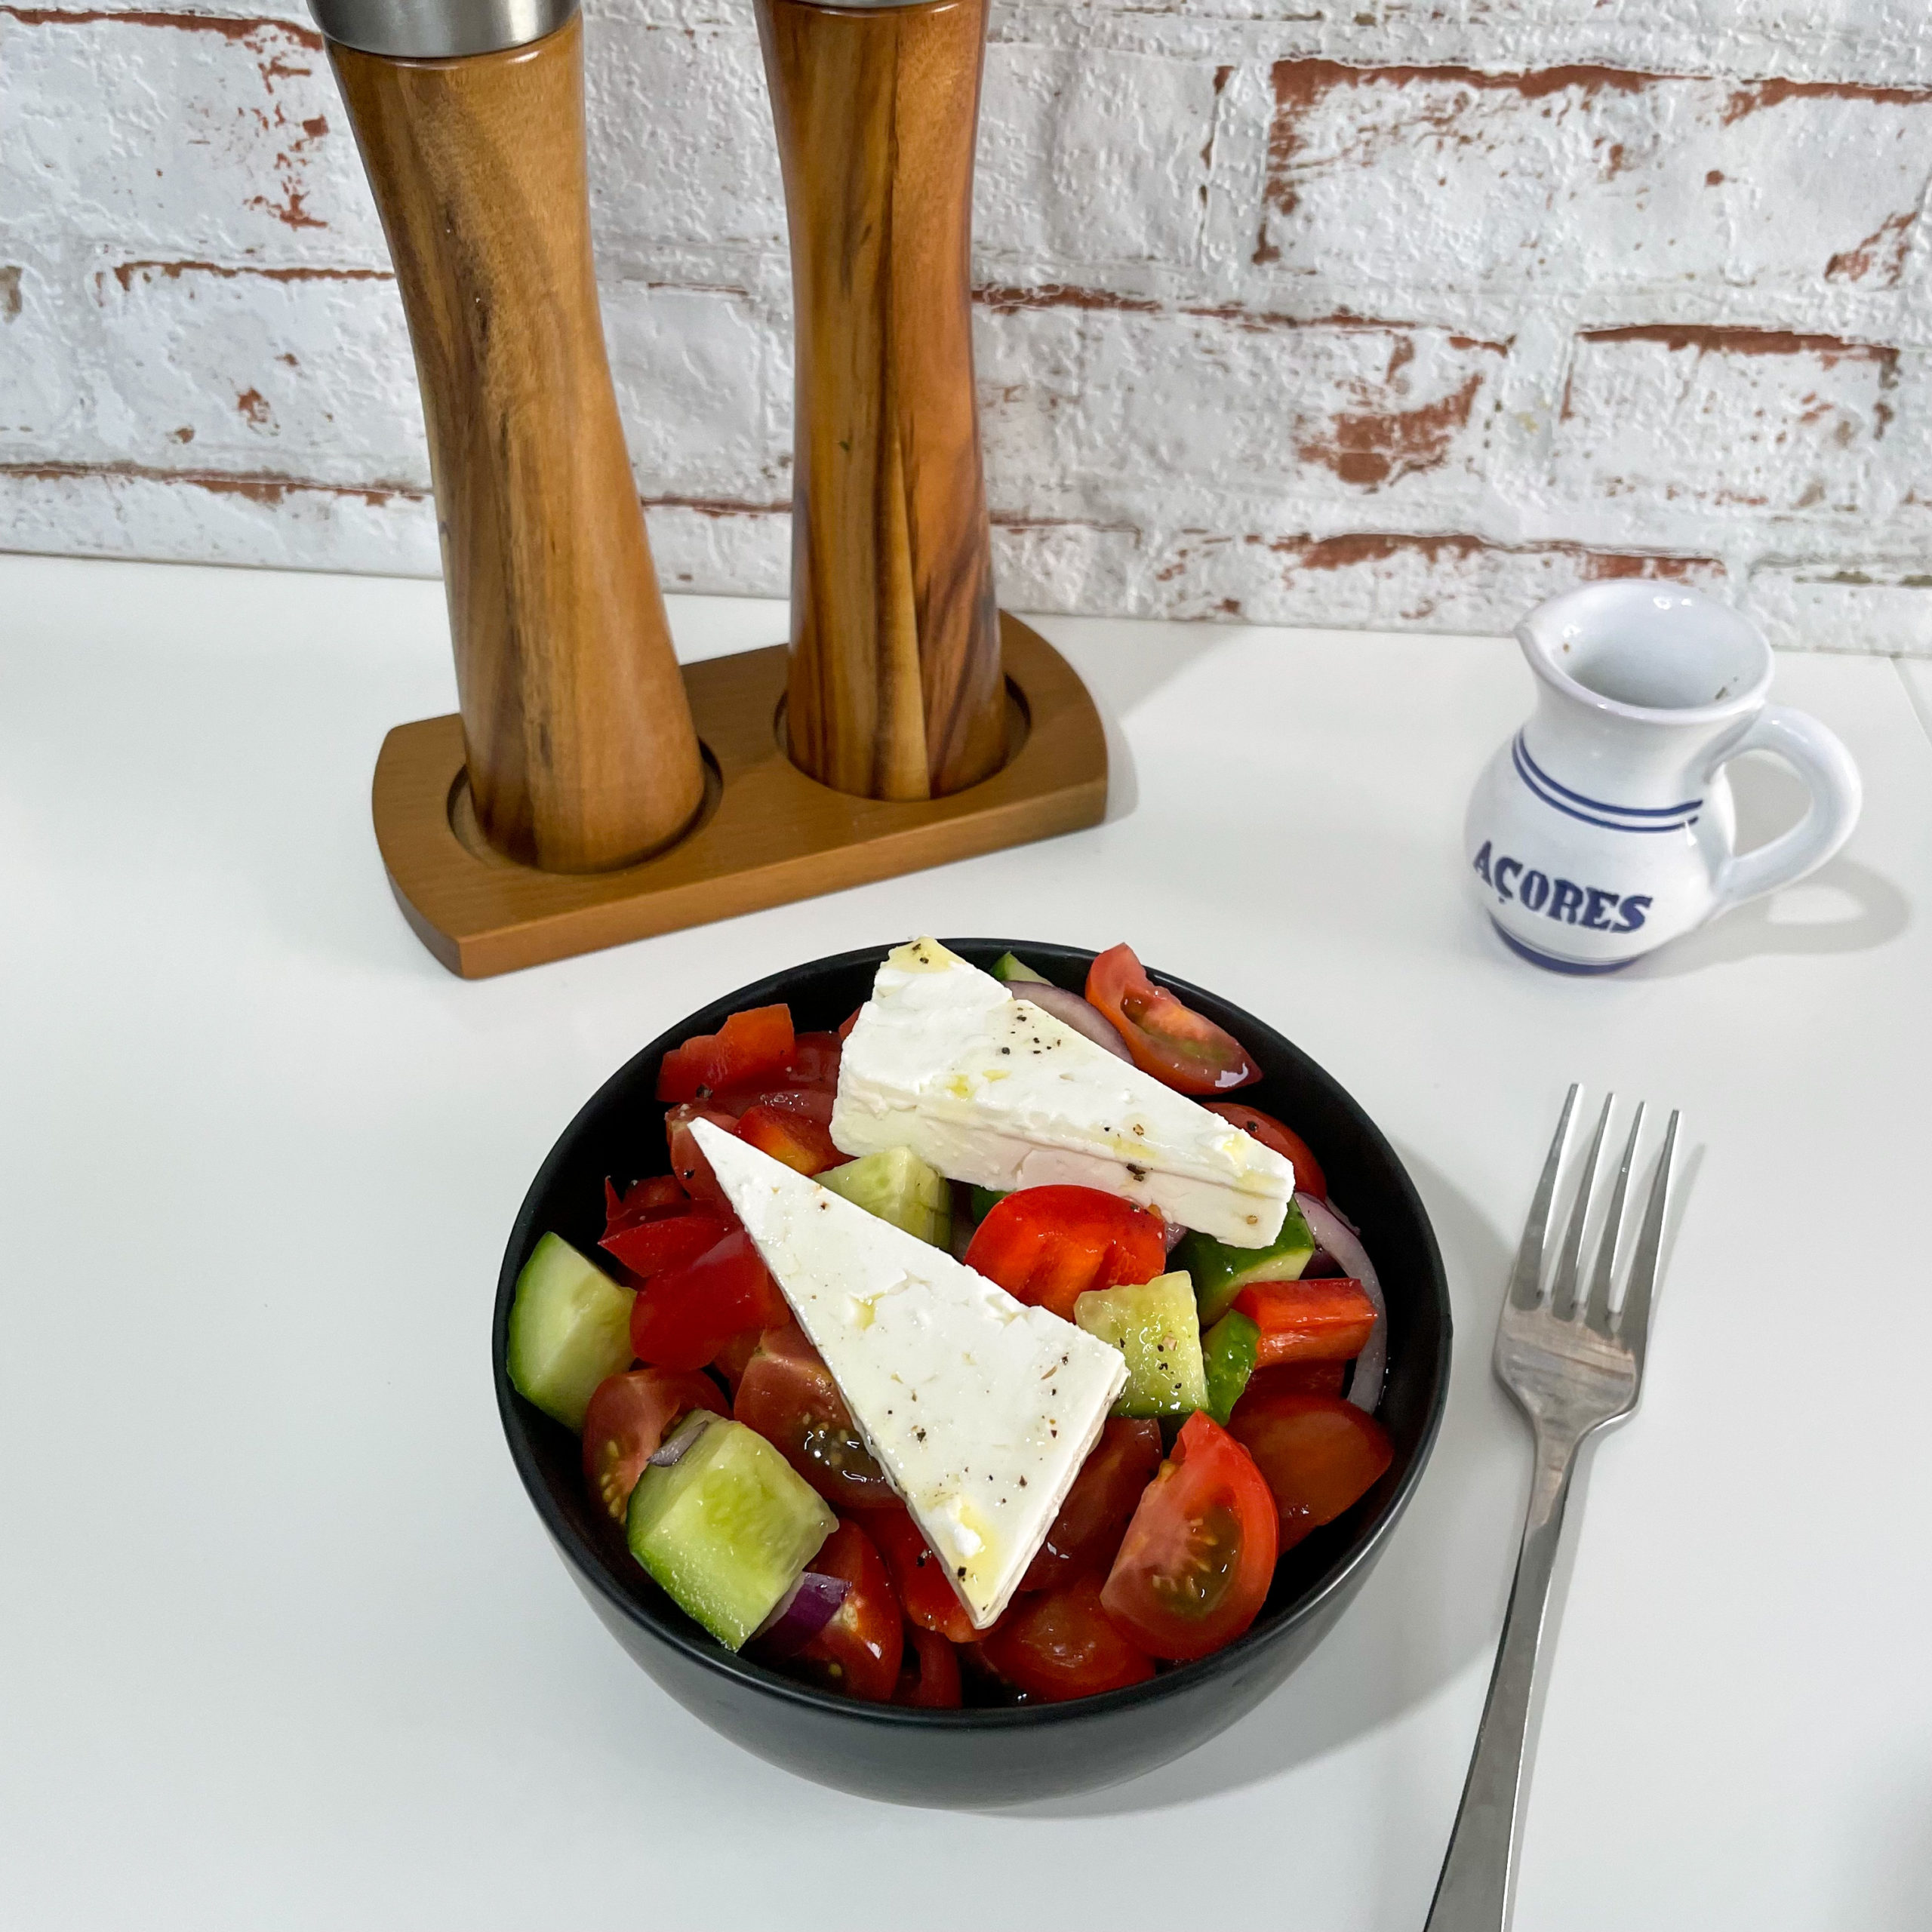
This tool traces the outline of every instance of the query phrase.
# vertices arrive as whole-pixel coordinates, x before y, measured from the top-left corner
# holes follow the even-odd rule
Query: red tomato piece
[[[780,1072],[794,1052],[795,1036],[789,1008],[782,1004],[739,1012],[728,1017],[717,1034],[697,1036],[666,1054],[660,1067],[656,1094],[660,1100],[685,1102],[701,1100],[724,1088],[742,1084]]]
[[[841,1044],[848,1039],[859,1019],[863,1006],[855,1009],[837,1029],[835,1036]]]
[[[669,1214],[683,1213],[689,1205],[689,1197],[674,1177],[663,1174],[638,1180],[620,1197],[608,1177],[605,1183],[607,1216],[606,1235]]]
[[[734,1417],[764,1435],[820,1494],[841,1509],[897,1508],[899,1501],[884,1472],[867,1450],[827,1367],[795,1321],[764,1331],[737,1386]]]
[[[1165,1269],[1164,1223],[1158,1214],[1097,1189],[1069,1184],[1025,1189],[1008,1195],[993,1208],[979,1226],[964,1257],[967,1264],[1021,1300],[1071,1321],[1075,1300],[1081,1292],[1151,1281]]]
[[[693,1120],[706,1118],[727,1132],[735,1131],[737,1117],[722,1109],[701,1103],[685,1103],[669,1109],[666,1117],[666,1136],[673,1176],[694,1198],[721,1208],[728,1207],[726,1195],[691,1130]]]
[[[1203,1411],[1195,1411],[1184,1425],[1168,1458],[1143,1494],[1100,1595],[1107,1613],[1127,1635],[1153,1656],[1178,1661],[1200,1658],[1221,1647],[1247,1629],[1266,1599],[1277,1555],[1278,1515],[1272,1493],[1247,1451]]]
[[[1260,1400],[1274,1394],[1290,1393],[1340,1397],[1346,1377],[1346,1364],[1339,1361],[1303,1361],[1283,1363],[1252,1372],[1237,1404],[1235,1413],[1239,1414],[1239,1403]]]
[[[1242,1102],[1205,1102],[1208,1110],[1222,1117],[1287,1158],[1294,1168],[1296,1189],[1325,1201],[1328,1189],[1322,1169],[1304,1140],[1278,1119],[1259,1109]]]
[[[764,1331],[748,1328],[728,1339],[708,1366],[715,1372],[722,1376],[734,1398],[746,1369],[762,1340]]]
[[[786,1069],[788,1084],[835,1089],[838,1079],[843,1043],[836,1032],[814,1032],[796,1035],[793,1053]]]
[[[695,1370],[708,1365],[728,1340],[743,1330],[772,1327],[789,1318],[787,1307],[746,1230],[734,1225],[704,1254],[679,1268],[664,1269],[638,1291],[630,1315],[632,1350],[641,1361],[666,1367]]]
[[[1109,1567],[1140,1498],[1161,1461],[1161,1431],[1155,1420],[1113,1417],[1106,1421],[1100,1441],[1086,1459],[1042,1546],[1018,1586],[1023,1592],[1053,1589],[1085,1571]]]
[[[1255,1283],[1240,1290],[1232,1306],[1256,1322],[1260,1331],[1257,1343],[1256,1367],[1262,1369],[1291,1361],[1348,1361],[1359,1355],[1375,1324],[1375,1309],[1360,1282],[1343,1278]]]
[[[785,1095],[752,1105],[740,1117],[735,1131],[739,1137],[803,1175],[811,1176],[845,1163],[851,1157],[841,1153],[833,1143],[829,1128],[803,1111],[784,1105]]]
[[[1137,1066],[1166,1084],[1190,1095],[1223,1093],[1260,1078],[1260,1069],[1240,1043],[1211,1021],[1152,981],[1130,948],[1121,944],[1097,956],[1089,971],[1084,995],[1120,1031]]]
[[[1051,1592],[1019,1600],[982,1641],[984,1658],[1002,1678],[1030,1696],[1048,1701],[1064,1701],[1143,1682],[1155,1675],[1153,1662],[1106,1611],[1099,1577],[1090,1574]]]
[[[1392,1461],[1392,1446],[1380,1423],[1354,1404],[1334,1398],[1283,1392],[1238,1403],[1230,1424],[1234,1434],[1248,1451],[1275,1499],[1278,1514],[1280,1547],[1284,1550],[1352,1506],[1378,1480]]]
[[[798,1654],[795,1663],[805,1673],[855,1698],[880,1702],[891,1700],[898,1687],[904,1637],[903,1618],[887,1568],[870,1538],[855,1523],[842,1520],[811,1562],[812,1570],[844,1580],[851,1586],[838,1611]]]
[[[685,1211],[623,1226],[606,1233],[599,1244],[637,1276],[646,1278],[665,1269],[683,1266],[706,1252],[723,1236],[730,1224],[726,1216],[685,1201]]]
[[[867,1522],[891,1571],[906,1614],[913,1623],[955,1643],[968,1643],[976,1635],[971,1618],[946,1574],[942,1560],[932,1551],[909,1513],[902,1505],[868,1513]]]
[[[959,1709],[962,1703],[961,1677],[956,1647],[944,1637],[909,1622],[905,1626],[905,1644],[900,1678],[892,1700],[897,1705],[927,1709]]]
[[[586,1408],[582,1438],[583,1464],[590,1495],[616,1522],[625,1521],[631,1494],[649,1457],[656,1451],[677,1419],[694,1409],[704,1408],[721,1415],[726,1411],[716,1385],[702,1374],[653,1367],[614,1374],[597,1386]]]

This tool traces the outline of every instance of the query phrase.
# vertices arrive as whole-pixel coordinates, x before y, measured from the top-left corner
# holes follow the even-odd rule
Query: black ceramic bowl
[[[1241,1040],[1263,1069],[1263,1079],[1241,1094],[1294,1125],[1322,1161],[1334,1197],[1361,1228],[1386,1291],[1391,1326],[1387,1380],[1380,1416],[1395,1446],[1392,1466],[1362,1501],[1284,1557],[1263,1610],[1247,1635],[1219,1653],[1137,1686],[1065,1704],[937,1712],[863,1703],[800,1684],[727,1651],[675,1607],[627,1555],[620,1536],[588,1503],[575,1437],[517,1395],[505,1371],[507,1325],[517,1276],[540,1235],[549,1229],[592,1253],[603,1229],[603,1182],[665,1171],[667,1161],[654,1080],[663,1053],[743,1008],[787,1001],[800,1029],[832,1029],[867,996],[884,946],[819,960],[731,993],[680,1023],[629,1061],[582,1109],[543,1162],[518,1214],[504,1258],[495,1311],[492,1358],[499,1407],[512,1455],[540,1518],[589,1603],[630,1655],[678,1701],[747,1749],[808,1778],[872,1798],[915,1804],[984,1807],[1106,1786],[1149,1770],[1202,1743],[1255,1705],[1309,1653],[1359,1589],[1414,1491],[1432,1446],[1446,1394],[1451,1346],[1450,1302],[1435,1237],[1414,1186],[1383,1135],[1340,1086],[1283,1037],[1248,1014],[1187,983],[1153,975]],[[1066,986],[1082,987],[1091,953],[1028,940],[952,940],[948,945],[982,967],[1010,949]]]

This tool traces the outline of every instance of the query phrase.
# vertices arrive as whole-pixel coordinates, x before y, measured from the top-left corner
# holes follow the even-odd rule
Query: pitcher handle
[[[1837,736],[1811,715],[1790,707],[1766,706],[1743,736],[1724,748],[1719,762],[1724,764],[1749,750],[1770,752],[1795,769],[1809,789],[1812,801],[1805,817],[1792,829],[1758,848],[1728,857],[1719,868],[1715,883],[1718,912],[1796,881],[1823,865],[1842,847],[1856,826],[1862,805],[1862,780],[1851,756]]]

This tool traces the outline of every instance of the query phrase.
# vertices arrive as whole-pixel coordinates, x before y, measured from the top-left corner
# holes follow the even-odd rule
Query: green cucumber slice
[[[1175,1271],[1145,1284],[1083,1293],[1075,1302],[1075,1321],[1081,1329],[1121,1349],[1128,1361],[1128,1382],[1112,1412],[1133,1417],[1180,1416],[1208,1406],[1208,1391],[1192,1285],[1186,1273]]]
[[[630,1498],[626,1537],[632,1556],[681,1607],[729,1648],[736,1651],[760,1627],[798,1578],[837,1524],[832,1509],[769,1443],[743,1423],[720,1420],[706,1426],[678,1461],[671,1466],[646,1466]]]
[[[991,969],[993,977],[1004,984],[1025,983],[1050,983],[1044,975],[1029,967],[1009,951],[1002,955]]]
[[[971,1189],[971,1214],[975,1225],[982,1221],[1007,1196],[1004,1192],[988,1189],[975,1185]]]
[[[869,1155],[823,1172],[817,1177],[820,1184],[881,1219],[937,1247],[947,1248],[951,1241],[951,1189],[945,1177],[907,1147],[899,1147]]]
[[[1299,1279],[1315,1251],[1315,1241],[1298,1206],[1291,1201],[1277,1237],[1264,1248],[1232,1247],[1196,1231],[1189,1232],[1176,1247],[1171,1259],[1177,1267],[1186,1269],[1193,1280],[1202,1328],[1211,1327],[1226,1311],[1241,1288],[1253,1281]]]
[[[1260,1332],[1258,1324],[1243,1312],[1232,1309],[1202,1337],[1201,1344],[1208,1398],[1205,1406],[1214,1420],[1225,1427],[1254,1369]]]
[[[601,1382],[626,1367],[632,1359],[629,1322],[635,1296],[555,1233],[543,1234],[518,1277],[507,1333],[506,1367],[513,1385],[526,1399],[565,1426],[580,1432],[589,1398]]]

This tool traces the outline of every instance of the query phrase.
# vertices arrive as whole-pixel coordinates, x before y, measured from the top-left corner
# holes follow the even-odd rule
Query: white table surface
[[[388,725],[454,706],[438,586],[9,558],[0,581],[0,1919],[13,1926],[955,1927],[1420,1928],[1467,1761],[1515,1553],[1528,1444],[1487,1364],[1501,1278],[1565,1082],[1684,1106],[1689,1152],[1641,1414],[1597,1448],[1574,1509],[1517,1918],[1524,1929],[1922,1927],[1932,1892],[1932,1442],[1927,1437],[1927,1011],[1932,1011],[1932,677],[1876,659],[1786,657],[1778,689],[1845,737],[1868,784],[1866,822],[1827,872],[1612,980],[1549,977],[1508,957],[1464,897],[1459,820],[1478,767],[1527,707],[1528,675],[1503,641],[1046,620],[1109,715],[1116,759],[1109,822],[1066,838],[476,985],[449,977],[411,937],[389,897],[368,817],[373,757]],[[857,1801],[745,1756],[661,1695],[597,1625],[546,1544],[501,1442],[487,1364],[491,1297],[512,1213],[552,1137],[603,1077],[662,1026],[734,985],[823,952],[929,930],[1116,941],[1269,1016],[1351,1088],[1392,1137],[1435,1218],[1455,1295],[1459,1347],[1439,1447],[1401,1532],[1343,1623],[1275,1696],[1193,1757],[1100,1795],[973,1817]],[[776,640],[777,606],[681,599],[673,620],[690,656]],[[1746,774],[1746,816],[1769,829],[1791,793],[1770,771]]]

